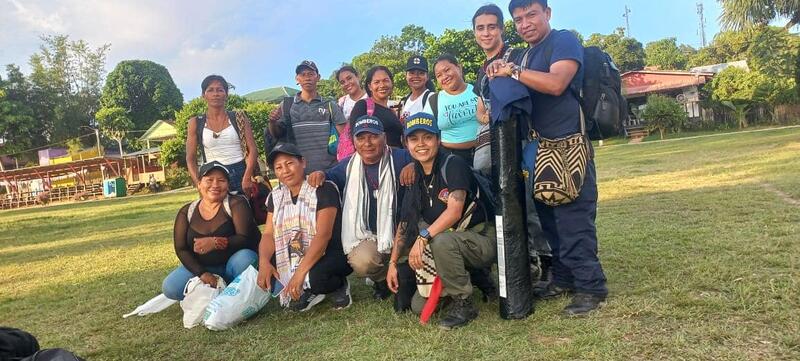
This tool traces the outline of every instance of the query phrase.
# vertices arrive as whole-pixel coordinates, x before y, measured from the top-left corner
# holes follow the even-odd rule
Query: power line
[[[93,137],[96,135],[93,133],[91,133],[68,139],[42,146],[28,149],[13,153],[4,154],[0,154],[0,157],[3,157],[15,155],[21,155],[21,154],[33,151],[50,148],[54,146],[60,145],[64,145],[68,142],[75,139],[79,139],[87,137]]]

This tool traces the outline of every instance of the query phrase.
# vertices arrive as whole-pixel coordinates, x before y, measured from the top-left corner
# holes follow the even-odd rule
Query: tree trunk
[[[121,142],[121,139],[116,139],[117,143],[118,142],[120,157],[124,156],[123,155],[123,150]]]
[[[663,128],[659,128],[660,135],[660,139],[663,140],[664,140],[665,134],[665,129]]]

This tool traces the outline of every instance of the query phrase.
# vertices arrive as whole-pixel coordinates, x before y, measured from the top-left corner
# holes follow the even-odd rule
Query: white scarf
[[[280,275],[280,282],[286,286],[300,262],[292,263],[288,247],[295,236],[299,236],[303,255],[307,251],[316,232],[316,216],[317,204],[316,189],[304,181],[295,204],[292,200],[292,197],[288,187],[282,185],[273,190],[271,194],[274,208],[273,217],[276,264],[276,268]],[[290,299],[287,292],[282,292],[280,300],[282,306],[287,306]],[[307,276],[304,288],[309,288]]]
[[[344,254],[349,254],[360,242],[370,239],[376,239],[379,253],[387,254],[391,252],[393,239],[396,185],[393,160],[391,156],[391,149],[387,146],[379,164],[378,176],[377,213],[377,235],[368,230],[368,218],[370,197],[363,162],[358,153],[354,153],[347,166],[347,179],[344,190],[343,220],[348,220],[342,223],[342,242]]]

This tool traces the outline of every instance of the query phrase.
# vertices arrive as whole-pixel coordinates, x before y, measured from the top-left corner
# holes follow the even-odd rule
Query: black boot
[[[600,307],[605,304],[606,295],[602,295],[582,293],[576,293],[573,297],[571,303],[565,307],[565,308],[561,313],[566,316],[583,316]]]
[[[381,301],[386,299],[392,294],[388,287],[386,280],[381,281],[373,282],[373,299],[378,300],[376,301]]]
[[[449,306],[446,314],[439,324],[440,328],[448,330],[464,326],[474,319],[478,317],[478,310],[474,305],[471,297],[464,299],[457,297],[452,297],[452,302]]]
[[[498,292],[497,287],[493,279],[490,268],[469,268],[471,283],[483,293],[482,301],[486,302],[495,301],[498,297]]]
[[[411,310],[411,301],[413,296],[416,291],[416,280],[414,272],[407,263],[397,263],[398,281],[398,291],[395,295],[393,305],[395,312],[400,313]]]
[[[544,300],[553,299],[565,295],[572,293],[574,291],[570,288],[563,288],[558,286],[551,282],[545,288],[535,289],[533,292],[534,298]]]

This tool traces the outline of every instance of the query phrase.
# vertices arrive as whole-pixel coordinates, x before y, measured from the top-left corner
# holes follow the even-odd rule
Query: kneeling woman
[[[259,246],[259,268],[258,285],[265,289],[271,288],[275,277],[284,287],[280,294],[281,304],[295,311],[306,311],[330,296],[334,310],[348,308],[352,302],[347,276],[352,272],[342,248],[341,239],[341,211],[339,191],[332,182],[326,182],[316,189],[305,181],[305,161],[295,145],[288,143],[280,143],[267,156],[267,161],[282,185],[269,194],[267,201],[267,217],[261,242]]]
[[[164,295],[171,299],[182,300],[185,286],[190,278],[197,276],[205,283],[215,287],[217,282],[214,274],[221,275],[228,284],[249,266],[257,264],[257,247],[261,235],[254,221],[247,201],[242,196],[230,196],[228,192],[230,179],[229,170],[219,162],[214,161],[200,166],[198,186],[200,199],[182,207],[176,218],[174,228],[174,246],[181,265],[165,278],[162,288]]]

